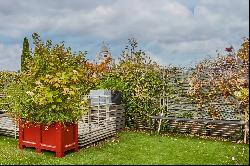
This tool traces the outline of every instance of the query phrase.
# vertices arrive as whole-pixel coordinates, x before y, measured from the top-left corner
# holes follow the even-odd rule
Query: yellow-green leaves
[[[162,73],[160,67],[150,59],[150,57],[146,56],[145,53],[140,50],[132,49],[132,52],[130,48],[133,46],[129,46],[123,53],[121,58],[118,64],[113,66],[110,72],[105,74],[101,80],[100,84],[97,88],[117,90],[122,92],[122,103],[125,104],[126,110],[126,118],[129,123],[133,125],[133,120],[130,119],[134,118],[138,113],[142,118],[143,120],[147,120],[149,115],[153,113],[155,108],[159,106],[158,102],[161,94],[164,90],[163,86],[165,86],[166,92],[170,92],[171,85],[164,84],[165,79],[162,79]],[[134,46],[137,45],[130,43]]]
[[[31,53],[33,59],[27,66],[27,70],[22,73],[22,77],[19,84],[17,84],[21,95],[13,95],[13,100],[16,100],[12,106],[20,109],[13,109],[13,115],[20,116],[25,119],[37,122],[50,123],[59,121],[62,122],[72,122],[77,120],[86,110],[80,109],[80,102],[81,104],[80,94],[86,93],[89,88],[86,80],[88,79],[86,75],[87,71],[85,64],[85,56],[83,52],[73,53],[70,48],[65,48],[64,43],[54,44],[50,41],[42,42],[37,34],[33,35],[35,47],[34,52]]]

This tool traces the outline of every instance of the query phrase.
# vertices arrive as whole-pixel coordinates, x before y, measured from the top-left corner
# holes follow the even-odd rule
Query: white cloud
[[[8,46],[9,45],[5,45],[2,43],[0,43],[0,71],[3,70],[15,71],[16,70],[20,68],[21,51],[21,47],[17,44]]]
[[[176,43],[172,43],[167,45],[161,45],[164,50],[168,51],[173,54],[180,54],[184,56],[188,54],[192,54],[203,53],[203,55],[206,54],[214,54],[216,50],[218,50],[226,47],[230,44],[220,39],[215,39],[202,40],[186,41]]]
[[[149,0],[87,0],[84,1],[78,0],[67,1],[49,0],[40,1],[32,0],[19,1],[15,0],[10,1],[6,0],[0,0],[0,35],[7,36],[19,41],[25,35],[37,32],[44,34],[53,39],[62,38],[70,39],[72,41],[77,40],[83,44],[88,41],[99,43],[104,40],[114,45],[110,47],[117,47],[117,43],[124,41],[131,37],[135,37],[140,41],[144,43],[146,47],[143,49],[152,53],[165,64],[169,62],[174,62],[178,64],[187,64],[187,59],[181,59],[181,56],[186,57],[191,60],[193,55],[201,59],[208,54],[213,54],[216,49],[222,49],[227,44],[238,44],[242,37],[249,35],[249,0],[219,0],[193,0],[189,1],[183,0],[159,0],[155,1]],[[0,40],[4,45],[4,40]]]

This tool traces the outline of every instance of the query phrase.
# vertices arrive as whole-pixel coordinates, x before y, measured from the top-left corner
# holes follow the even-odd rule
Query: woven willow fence
[[[174,86],[178,86],[178,92],[170,98],[163,94],[159,102],[159,108],[162,108],[163,112],[150,116],[150,121],[143,123],[140,118],[137,118],[137,123],[138,128],[142,129],[146,129],[148,128],[160,131],[167,131],[181,133],[186,133],[203,135],[214,136],[230,137],[243,138],[243,130],[245,130],[244,126],[246,122],[244,120],[244,115],[240,114],[240,112],[235,104],[225,102],[222,98],[218,98],[217,102],[207,103],[202,108],[198,108],[197,104],[193,101],[187,96],[187,92],[190,88],[189,84],[188,77],[191,71],[180,71],[171,77],[169,77],[167,81],[172,81],[173,85],[178,79],[179,83]],[[213,106],[212,107],[219,113],[217,119],[213,119],[209,113],[209,107]]]

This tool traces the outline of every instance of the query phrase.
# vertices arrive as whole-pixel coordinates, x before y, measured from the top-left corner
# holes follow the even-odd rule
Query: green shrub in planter
[[[64,43],[53,45],[51,41],[49,40],[45,43],[41,41],[39,36],[34,33],[33,38],[35,47],[34,52],[30,52],[33,58],[27,62],[27,70],[20,73],[20,78],[13,84],[9,86],[6,90],[8,96],[8,100],[10,104],[9,113],[16,119],[22,119],[26,121],[46,124],[50,124],[56,122],[66,123],[69,122],[75,122],[87,111],[87,101],[83,101],[80,96],[87,93],[88,79],[84,77],[88,71],[84,66],[85,62],[85,53],[80,52],[76,54],[72,52],[70,48],[65,48]]]

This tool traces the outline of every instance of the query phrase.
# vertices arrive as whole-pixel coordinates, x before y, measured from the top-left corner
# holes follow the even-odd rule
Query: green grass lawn
[[[53,152],[46,151],[41,154],[36,154],[34,148],[27,148],[23,150],[19,150],[17,147],[18,143],[16,139],[3,136],[0,136],[0,164],[4,165],[11,164],[53,164],[51,165],[60,164],[110,164],[114,165],[121,164],[219,164],[248,164],[249,160],[249,145],[239,144],[230,142],[226,142],[194,138],[183,136],[172,136],[150,135],[146,133],[131,131],[125,131],[118,134],[116,139],[112,138],[106,141],[101,142],[95,146],[80,149],[80,151],[76,153],[67,153],[64,158],[55,158]]]

